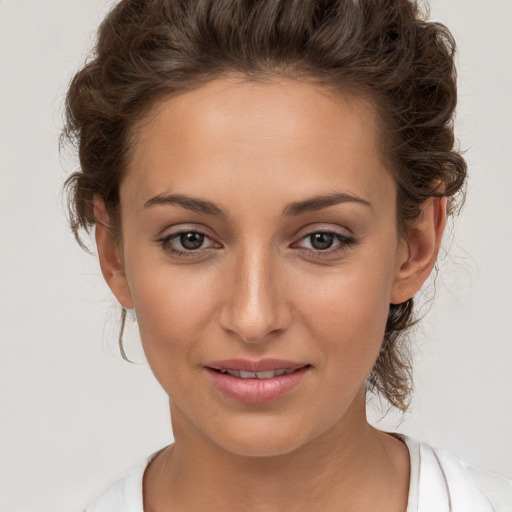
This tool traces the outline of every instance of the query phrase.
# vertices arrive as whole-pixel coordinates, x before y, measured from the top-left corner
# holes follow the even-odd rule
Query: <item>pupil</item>
[[[320,250],[324,249],[328,249],[333,243],[334,235],[330,233],[316,233],[310,236],[312,246],[316,249]]]
[[[190,233],[185,233],[180,236],[180,241],[183,247],[191,250],[198,249],[202,244],[204,240],[204,235],[194,232],[188,232]]]

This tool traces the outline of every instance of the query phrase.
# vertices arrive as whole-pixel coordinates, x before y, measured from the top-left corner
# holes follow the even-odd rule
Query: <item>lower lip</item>
[[[216,388],[222,392],[226,396],[239,402],[256,404],[268,402],[279,398],[285,395],[298,386],[306,374],[309,368],[304,367],[289,374],[278,376],[268,379],[258,379],[256,378],[244,379],[220,372],[207,368],[206,369]]]

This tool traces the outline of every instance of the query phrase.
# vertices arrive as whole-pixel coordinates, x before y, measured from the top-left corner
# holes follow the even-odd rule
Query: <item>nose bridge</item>
[[[279,278],[279,266],[275,255],[270,248],[251,244],[246,244],[234,258],[231,275],[226,277],[229,283],[227,296],[222,317],[223,328],[234,332],[246,342],[257,343],[267,339],[268,335],[284,328],[288,320],[282,284]]]

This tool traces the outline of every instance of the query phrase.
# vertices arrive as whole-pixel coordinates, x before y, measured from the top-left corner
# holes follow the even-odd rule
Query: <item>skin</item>
[[[259,84],[231,76],[160,101],[136,132],[134,153],[120,187],[122,238],[118,242],[111,237],[103,203],[96,199],[96,237],[103,275],[121,304],[136,310],[142,342],[149,364],[169,398],[175,444],[158,454],[144,475],[145,511],[181,510],[256,511],[406,511],[409,480],[409,456],[405,444],[367,424],[365,408],[365,381],[378,357],[390,303],[400,303],[413,296],[430,273],[438,251],[447,211],[444,199],[429,200],[416,220],[410,223],[408,241],[399,237],[396,219],[396,184],[381,152],[378,123],[372,104],[303,82],[275,78]],[[213,387],[203,365],[209,361],[238,357],[253,359],[272,357],[306,362],[312,366],[299,385],[283,397],[264,404],[244,404],[225,397]],[[282,215],[288,204],[335,192],[365,201],[351,200],[294,215]],[[174,203],[148,200],[178,193],[216,203],[226,216],[194,211]],[[172,254],[171,247],[187,251],[174,234],[181,230],[205,233],[204,244],[187,256]],[[329,248],[318,250],[310,235],[321,231],[338,232]]]

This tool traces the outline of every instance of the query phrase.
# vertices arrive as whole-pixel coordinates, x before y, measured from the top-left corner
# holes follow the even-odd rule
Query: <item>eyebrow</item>
[[[221,217],[225,217],[226,215],[222,209],[214,203],[206,200],[180,194],[160,194],[150,199],[144,204],[144,208],[148,208],[157,205],[174,205],[176,204],[192,211]]]
[[[315,211],[335,205],[343,203],[357,203],[371,208],[372,206],[370,202],[356,196],[343,193],[332,193],[334,194],[316,196],[308,199],[291,203],[284,208],[283,212],[283,216],[295,216],[306,212]]]
[[[307,212],[316,211],[339,204],[346,203],[357,203],[371,208],[372,206],[370,202],[356,196],[343,193],[335,193],[331,194],[316,196],[304,200],[292,202],[283,209],[282,216],[296,216]],[[144,208],[148,208],[157,205],[178,205],[189,210],[200,213],[222,217],[227,217],[226,213],[217,205],[210,201],[181,194],[168,194],[164,193],[156,196],[150,199],[144,204]]]

